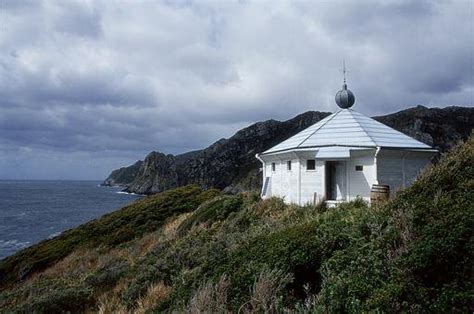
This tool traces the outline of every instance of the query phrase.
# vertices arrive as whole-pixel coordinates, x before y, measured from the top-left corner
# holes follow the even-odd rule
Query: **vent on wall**
[[[363,171],[363,166],[361,165],[356,165],[355,168],[356,171]]]

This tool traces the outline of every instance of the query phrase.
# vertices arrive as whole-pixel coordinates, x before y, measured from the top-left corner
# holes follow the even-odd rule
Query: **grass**
[[[474,287],[471,278],[474,262],[474,139],[470,138],[466,143],[442,158],[438,164],[425,171],[411,187],[398,193],[394,199],[379,207],[369,207],[361,199],[335,207],[286,205],[279,197],[262,200],[253,194],[223,195],[215,191],[203,191],[194,185],[152,196],[107,216],[68,232],[69,236],[55,241],[46,241],[2,261],[0,267],[5,273],[13,268],[15,276],[8,276],[0,296],[0,307],[5,311],[29,312],[86,311],[137,313],[168,311],[211,312],[239,311],[250,312],[473,312]],[[43,268],[32,268],[25,278],[13,264],[28,265],[38,262],[39,252],[44,252],[47,262]],[[75,244],[58,256],[53,246]],[[87,233],[100,230],[101,238]],[[117,230],[124,230],[126,236],[117,234]]]
[[[0,261],[0,288],[3,288],[16,281],[26,279],[32,274],[45,269],[79,248],[92,248],[102,246],[113,247],[156,230],[162,226],[166,219],[178,214],[196,209],[201,203],[214,197],[220,193],[215,190],[202,191],[198,186],[186,186],[137,201],[121,209],[73,229],[67,230],[59,236],[30,247]]]

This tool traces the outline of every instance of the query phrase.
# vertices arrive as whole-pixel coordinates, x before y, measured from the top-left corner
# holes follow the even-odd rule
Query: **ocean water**
[[[121,188],[99,187],[100,181],[0,181],[0,259],[12,254],[21,249],[36,243],[44,239],[58,235],[65,230],[77,226],[121,207],[139,198],[139,196],[119,192]]]

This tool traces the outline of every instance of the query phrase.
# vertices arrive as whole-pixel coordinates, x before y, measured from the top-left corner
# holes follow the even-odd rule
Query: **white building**
[[[385,185],[389,187],[391,195],[400,188],[409,186],[437,151],[437,150],[381,123],[349,108],[354,104],[355,98],[344,82],[343,89],[336,94],[336,102],[341,109],[288,139],[256,156],[263,163],[263,178],[262,197],[278,196],[284,198],[286,202],[300,204],[312,203],[324,200],[331,204],[341,201],[347,201],[360,197],[370,202],[370,191],[373,186]]]

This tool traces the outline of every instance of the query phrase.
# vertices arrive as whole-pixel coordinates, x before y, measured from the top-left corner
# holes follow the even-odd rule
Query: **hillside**
[[[278,198],[262,200],[255,194],[224,195],[216,190],[203,191],[198,185],[187,186],[146,197],[122,209],[26,249],[0,262],[0,308],[4,313],[13,311],[46,313],[65,311],[135,312],[140,313],[166,310],[216,312],[232,311],[257,312],[294,310],[298,312],[469,312],[473,311],[474,284],[472,280],[474,256],[474,137],[470,137],[468,141],[442,157],[438,164],[426,170],[416,182],[383,206],[370,208],[360,199],[328,210],[323,206],[306,206],[286,205]]]
[[[261,166],[255,157],[256,153],[261,152],[271,147],[329,115],[327,112],[318,112],[310,111],[283,122],[272,120],[257,123],[241,130],[228,139],[222,139],[203,150],[176,156],[153,152],[144,159],[129,167],[125,167],[112,172],[103,184],[124,186],[128,192],[143,194],[151,194],[187,184],[198,184],[204,188],[213,187],[231,192],[236,192],[248,190],[259,190],[261,185],[261,178],[258,174],[258,170]],[[442,108],[428,108],[420,106],[376,118],[375,119],[436,148],[443,152],[454,146],[458,142],[467,138],[474,127],[474,108],[452,107]]]
[[[103,185],[118,185],[126,187],[126,191],[141,194],[151,194],[175,187],[190,184],[198,184],[204,188],[213,187],[230,191],[236,191],[257,189],[260,184],[261,177],[255,175],[259,167],[254,155],[272,146],[329,115],[329,113],[321,112],[307,112],[285,122],[270,120],[254,124],[239,131],[229,139],[222,139],[202,150],[190,156],[185,154],[188,158],[183,160],[180,155],[175,156],[154,152],[147,155],[134,178],[130,180],[121,175],[122,172],[129,172],[127,167],[116,170],[104,181]]]

